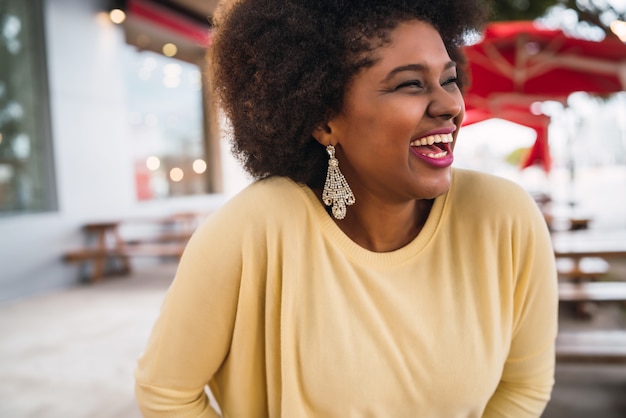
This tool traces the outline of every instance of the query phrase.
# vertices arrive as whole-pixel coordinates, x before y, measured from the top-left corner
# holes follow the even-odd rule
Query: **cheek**
[[[412,100],[402,100],[385,107],[378,112],[374,121],[378,128],[384,130],[388,131],[391,136],[396,137],[399,135],[410,137],[414,132],[425,114],[426,109],[423,103]]]
[[[420,122],[425,117],[427,102],[411,96],[401,97],[395,96],[390,100],[379,100],[377,107],[371,104],[376,100],[365,100],[352,104],[350,113],[345,113],[338,121],[336,133],[341,133],[341,141],[362,144],[366,142],[371,145],[388,146],[390,142],[409,141],[414,134]]]
[[[390,132],[396,129],[394,125],[394,121],[388,117],[387,111],[377,111],[373,109],[369,110],[361,109],[360,111],[352,113],[349,118],[345,118],[342,122],[341,127],[342,141],[358,145],[366,143],[370,145],[383,142]]]

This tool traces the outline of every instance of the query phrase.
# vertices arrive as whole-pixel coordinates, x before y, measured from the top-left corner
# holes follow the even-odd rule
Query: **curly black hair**
[[[346,88],[353,77],[362,69],[372,66],[376,61],[375,50],[389,43],[390,32],[401,23],[415,19],[432,24],[440,34],[451,58],[459,64],[461,85],[464,79],[462,69],[464,61],[461,49],[465,35],[479,31],[487,16],[486,0],[234,0],[214,22],[214,39],[209,54],[212,82],[216,96],[231,124],[234,152],[249,173],[257,179],[275,175],[285,176],[315,188],[323,185],[327,163],[326,150],[312,136],[313,130],[341,112]]]

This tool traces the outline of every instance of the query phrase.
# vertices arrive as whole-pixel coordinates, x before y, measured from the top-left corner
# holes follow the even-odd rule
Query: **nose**
[[[459,89],[455,85],[453,88],[450,86],[437,86],[431,93],[431,100],[428,106],[427,111],[428,115],[433,118],[452,119],[458,117],[461,113],[464,107],[463,97]]]

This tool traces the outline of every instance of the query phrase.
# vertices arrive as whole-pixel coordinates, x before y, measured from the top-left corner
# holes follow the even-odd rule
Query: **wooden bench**
[[[94,282],[99,281],[102,277],[112,275],[126,275],[130,273],[130,265],[128,264],[127,255],[122,251],[114,249],[107,249],[103,250],[97,249],[85,248],[66,252],[63,256],[64,261],[70,263],[80,263],[82,272],[80,274],[81,280]],[[87,270],[90,266],[91,270]]]
[[[562,282],[558,284],[559,300],[569,302],[585,302],[589,301],[598,302],[626,302],[626,282],[615,282],[603,281],[601,282],[582,282],[576,283]]]
[[[610,302],[626,304],[626,282],[614,282],[605,281],[601,282],[560,282],[558,286],[559,300],[566,303],[573,303],[576,315],[581,318],[588,319],[592,317],[599,308],[598,304]]]
[[[596,362],[619,363],[626,363],[626,330],[618,330],[578,331],[564,332],[560,332],[557,337],[556,344],[556,359],[560,362]]]
[[[178,259],[182,256],[186,243],[173,242],[165,242],[163,243],[137,243],[125,244],[122,248],[114,249],[85,248],[68,251],[63,256],[64,261],[70,263],[80,263],[81,269],[80,277],[82,281],[93,282],[99,281],[106,276],[119,276],[128,275],[131,271],[130,264],[123,263],[123,260],[127,260],[132,257],[153,257],[174,259]]]
[[[565,216],[553,215],[549,213],[544,213],[544,218],[548,226],[549,230],[554,231],[576,231],[585,230],[589,229],[589,225],[593,219],[583,216]]]
[[[186,245],[186,242],[175,242],[153,243],[145,243],[133,243],[125,245],[124,254],[129,257],[148,257],[171,258],[175,258],[177,259],[181,257]]]
[[[147,236],[131,238],[125,240],[125,245],[155,244],[162,243],[185,243],[191,238],[192,232],[163,232],[156,234]]]
[[[124,251],[130,257],[148,257],[171,258],[180,258],[187,243],[193,234],[197,225],[194,220],[199,218],[197,213],[194,218],[189,214],[180,214],[153,221],[153,230],[147,233],[137,235],[132,238],[128,238],[125,242]],[[134,223],[139,223],[135,219]]]
[[[586,217],[570,217],[568,220],[570,225],[569,229],[574,231],[579,230],[584,230],[589,228],[589,224],[591,221],[591,219]]]
[[[557,257],[556,262],[557,270],[559,278],[570,280],[600,280],[609,273],[610,265],[603,257],[584,257],[580,258],[564,257]]]

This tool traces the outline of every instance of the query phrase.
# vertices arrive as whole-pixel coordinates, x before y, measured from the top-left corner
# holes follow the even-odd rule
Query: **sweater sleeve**
[[[201,226],[191,239],[182,257],[174,280],[165,298],[160,315],[156,322],[144,353],[140,356],[135,373],[135,395],[144,417],[218,417],[217,412],[211,407],[205,388],[227,356],[233,331],[237,307],[241,273],[241,250],[238,235],[229,233],[225,219],[213,219]]]
[[[549,234],[542,216],[532,201],[524,206],[532,216],[531,222],[519,229],[526,233],[519,233],[519,239],[513,244],[513,257],[517,274],[513,298],[513,316],[514,320],[511,346],[505,362],[501,379],[484,412],[484,417],[504,417],[519,418],[540,416],[549,400],[554,382],[555,352],[555,342],[557,330],[558,300],[556,272],[552,247]]]

